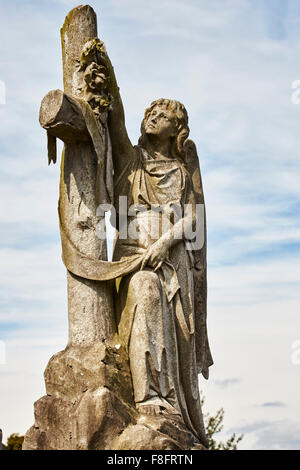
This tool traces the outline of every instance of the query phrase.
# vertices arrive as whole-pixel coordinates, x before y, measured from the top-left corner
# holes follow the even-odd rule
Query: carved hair
[[[141,126],[141,135],[138,142],[138,146],[144,147],[148,139],[145,129],[145,123],[154,107],[158,106],[163,108],[174,112],[176,117],[176,121],[177,133],[172,139],[171,148],[171,153],[173,157],[177,159],[179,158],[184,161],[185,157],[184,143],[187,139],[189,135],[188,118],[187,112],[183,104],[178,101],[174,100],[166,99],[161,98],[151,103],[150,107],[145,110],[145,114]]]

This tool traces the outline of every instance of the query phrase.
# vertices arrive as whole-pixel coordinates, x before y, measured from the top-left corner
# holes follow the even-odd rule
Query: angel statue
[[[128,196],[128,206],[143,207],[141,211],[135,214],[136,232],[126,238],[116,237],[112,261],[121,261],[138,255],[142,256],[141,268],[122,276],[115,303],[116,319],[118,333],[129,354],[135,402],[139,411],[146,414],[163,412],[181,416],[185,424],[202,443],[206,443],[198,385],[198,372],[208,379],[208,368],[212,363],[206,328],[206,245],[204,241],[198,250],[193,250],[192,241],[185,236],[196,223],[196,206],[204,203],[199,165],[195,145],[189,138],[188,116],[184,105],[172,99],[160,99],[153,101],[145,113],[141,126],[141,135],[137,146],[133,146],[126,131],[123,107],[113,68],[107,54],[103,52],[101,59],[109,74],[110,92],[113,98],[113,105],[108,116],[108,125],[111,142],[114,173],[114,201],[121,196]],[[180,218],[174,207],[178,210],[188,208]],[[205,233],[205,220],[203,216],[201,230]],[[163,211],[157,211],[157,207],[164,207]],[[184,231],[183,226],[189,229]]]
[[[189,138],[188,115],[183,103],[170,99],[156,99],[145,111],[138,145],[132,145],[126,130],[123,106],[114,70],[102,41],[97,38],[96,16],[91,7],[80,5],[68,14],[61,32],[63,50],[64,90],[52,90],[43,99],[40,110],[40,121],[48,136],[48,162],[57,161],[56,138],[63,140],[64,146],[61,166],[59,214],[63,261],[67,269],[69,334],[68,346],[50,359],[44,374],[47,394],[35,403],[35,424],[26,434],[24,448],[81,449],[190,449],[197,445],[207,448],[198,384],[198,373],[208,379],[208,369],[213,363],[208,342],[206,322],[207,287],[206,282],[206,224],[201,176],[195,144]],[[115,233],[112,261],[108,261],[105,235],[105,214],[109,209]]]

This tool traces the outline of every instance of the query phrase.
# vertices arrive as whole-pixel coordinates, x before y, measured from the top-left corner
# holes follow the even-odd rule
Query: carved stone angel
[[[97,37],[96,15],[90,6],[85,5],[76,8],[70,12],[61,31],[63,48],[64,92],[57,90],[49,92],[41,102],[40,122],[48,134],[48,162],[56,162],[56,137],[65,143],[61,167],[59,213],[63,261],[67,269],[68,290],[69,338],[67,347],[50,359],[45,372],[47,394],[35,403],[35,424],[26,434],[24,449],[190,449],[207,447],[198,386],[198,373],[208,379],[208,369],[212,362],[206,329],[206,227],[202,184],[195,144],[189,138],[188,115],[182,103],[169,99],[157,99],[146,109],[137,146],[132,145],[127,134],[123,107],[114,71],[103,44]],[[116,230],[112,262],[107,261],[105,240],[99,238],[99,225],[103,226],[105,212],[111,207],[117,214],[112,222]]]
[[[116,301],[117,325],[118,332],[129,354],[135,401],[139,410],[144,413],[166,412],[181,415],[186,425],[202,442],[206,443],[198,386],[198,371],[208,378],[208,368],[212,363],[206,332],[206,243],[197,250],[191,250],[191,240],[185,238],[183,224],[195,224],[196,205],[204,203],[198,159],[194,143],[189,138],[188,117],[185,107],[178,101],[167,99],[158,99],[147,109],[141,127],[141,136],[136,147],[131,144],[126,131],[123,107],[112,67],[107,55],[102,59],[110,77],[110,92],[113,97],[113,108],[109,111],[108,122],[111,141],[114,172],[114,198],[127,195],[129,199],[128,205],[143,206],[144,210],[136,215],[138,237],[124,239],[116,238],[113,258],[116,262],[139,254],[143,257],[140,269],[122,277]],[[181,208],[190,207],[190,212],[160,232],[160,236],[153,238],[151,230],[155,226],[164,227],[163,217],[170,219],[173,207]],[[157,206],[165,208],[163,214],[156,210]]]

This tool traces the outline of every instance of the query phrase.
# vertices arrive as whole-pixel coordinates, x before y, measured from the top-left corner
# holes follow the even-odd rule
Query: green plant
[[[24,436],[21,436],[17,433],[12,433],[7,439],[7,450],[22,450],[22,445],[24,440]]]
[[[220,432],[223,428],[224,415],[225,413],[223,407],[216,412],[215,416],[210,416],[209,413],[204,413],[203,417],[204,417],[205,430],[209,445],[209,450],[237,450],[237,446],[239,442],[243,439],[243,435],[238,436],[234,433],[226,442],[219,442],[215,439],[215,435]],[[202,397],[201,404],[203,408],[205,401],[205,397]]]

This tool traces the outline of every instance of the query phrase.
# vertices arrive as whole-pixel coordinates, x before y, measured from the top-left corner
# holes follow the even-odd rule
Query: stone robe
[[[119,335],[129,354],[135,401],[138,404],[161,405],[172,413],[179,413],[186,425],[202,442],[206,443],[199,393],[195,339],[195,316],[193,275],[194,259],[193,252],[187,249],[189,241],[183,238],[170,249],[166,260],[156,272],[148,266],[142,271],[137,271],[122,278],[116,303],[117,321]],[[183,164],[176,160],[152,160],[143,149],[136,147],[136,160],[128,163],[115,185],[115,195],[129,194],[129,205],[142,206],[145,210],[129,221],[129,225],[135,224],[131,238],[129,229],[128,239],[117,239],[114,251],[114,260],[121,260],[146,252],[151,244],[170,227],[168,221],[174,205],[183,209],[185,204],[195,205],[191,179]],[[164,208],[164,213],[154,210],[159,206]]]
[[[212,362],[207,336],[206,321],[206,248],[193,252],[185,249],[188,241],[183,240],[170,250],[169,257],[155,274],[148,266],[144,271],[140,271],[144,255],[152,240],[148,232],[148,220],[157,220],[157,212],[150,209],[152,204],[180,204],[204,204],[198,159],[193,142],[188,140],[186,145],[187,167],[175,160],[151,161],[140,147],[136,147],[136,158],[129,161],[121,175],[115,175],[114,188],[116,206],[118,201],[118,196],[129,196],[129,203],[143,204],[148,210],[139,214],[136,219],[140,234],[137,239],[118,240],[115,247],[113,262],[104,261],[82,252],[74,239],[71,229],[66,222],[64,212],[59,208],[63,260],[66,267],[70,272],[85,279],[104,281],[122,277],[116,309],[119,334],[127,347],[131,361],[135,399],[139,403],[160,397],[181,415],[188,428],[205,443],[205,437],[199,397],[197,372],[208,378],[208,368]],[[101,137],[91,112],[84,106],[86,123],[94,145],[100,169],[105,167],[100,163],[103,158],[98,142]],[[151,306],[143,304],[139,299],[153,301]],[[101,176],[96,180],[105,182],[105,175]],[[147,308],[152,311],[152,315],[145,315]]]

